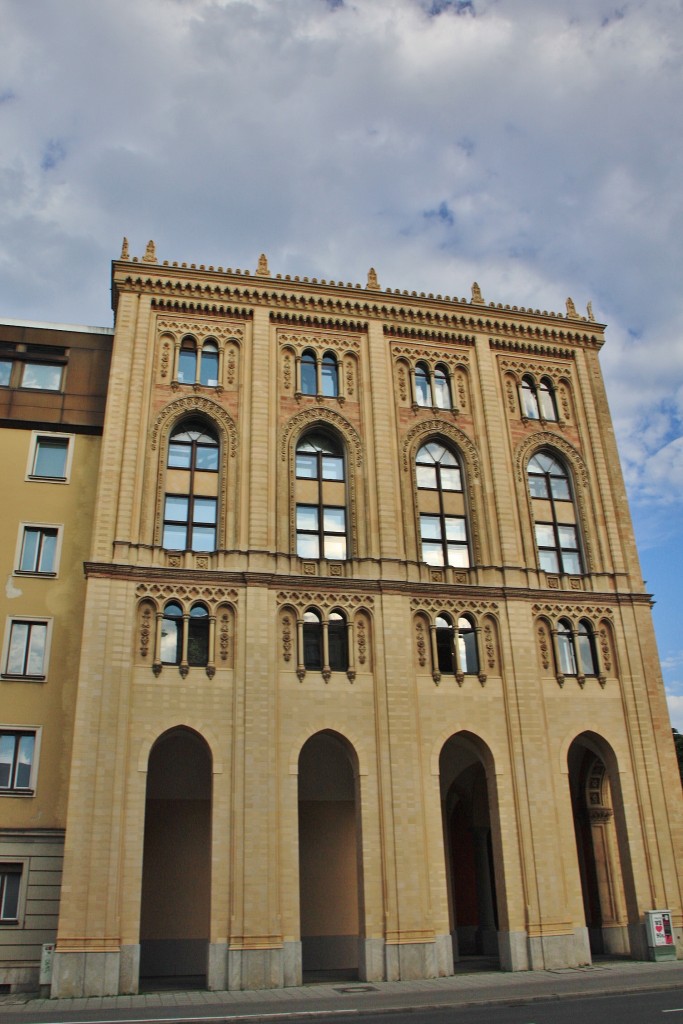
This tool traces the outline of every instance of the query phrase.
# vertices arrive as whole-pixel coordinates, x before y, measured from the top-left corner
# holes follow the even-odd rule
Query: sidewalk
[[[137,1019],[164,1020],[169,1018],[243,1020],[293,1019],[304,1014],[309,1018],[319,1013],[344,1012],[384,1013],[394,1009],[505,1004],[513,1002],[534,1002],[587,996],[680,989],[683,1004],[683,960],[658,963],[617,960],[600,960],[588,967],[534,972],[505,973],[491,970],[461,970],[452,977],[411,982],[330,982],[293,988],[243,992],[165,991],[136,995],[52,1000],[29,994],[0,996],[0,1005],[3,1024],[23,1024],[53,1020],[85,1021],[94,1017],[113,1019],[134,1015]]]

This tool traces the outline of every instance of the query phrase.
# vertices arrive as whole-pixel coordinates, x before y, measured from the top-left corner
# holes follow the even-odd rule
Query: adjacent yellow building
[[[364,285],[281,277],[261,258],[255,273],[158,261],[152,242],[139,260],[125,250],[113,266],[114,332],[60,328],[61,363],[25,379],[27,328],[0,327],[16,348],[0,387],[10,500],[5,503],[5,645],[3,653],[0,777],[0,873],[8,912],[0,920],[0,981],[35,985],[41,943],[52,941],[60,901],[51,993],[60,996],[124,993],[171,978],[216,989],[277,987],[331,974],[373,980],[450,975],[456,959],[486,955],[507,971],[576,966],[603,952],[648,957],[644,912],[668,908],[680,949],[682,801],[647,595],[642,581],[599,364],[604,327],[570,303],[561,315],[486,303],[476,284],[469,299],[382,290],[372,269]],[[67,389],[82,349],[90,350],[91,374],[81,376],[93,421],[79,422]],[[50,907],[38,921],[40,872],[49,873]],[[27,393],[62,417],[18,410]]]

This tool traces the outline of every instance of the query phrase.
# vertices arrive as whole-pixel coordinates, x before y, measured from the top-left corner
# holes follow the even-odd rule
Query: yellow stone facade
[[[54,820],[67,836],[52,990],[58,996],[134,992],[149,978],[188,976],[213,989],[278,987],[337,972],[369,981],[449,975],[460,957],[491,956],[506,971],[578,966],[602,951],[647,958],[644,912],[668,908],[681,950],[681,793],[658,660],[599,363],[605,327],[574,309],[558,314],[486,304],[476,284],[469,300],[384,290],[371,270],[366,286],[275,276],[262,256],[255,273],[158,262],[152,243],[139,261],[125,250],[113,266],[115,330],[95,493],[84,486],[78,500],[93,510],[83,593],[80,668],[50,691],[77,692],[72,728],[67,817],[57,801]],[[17,703],[12,725],[35,713]],[[41,752],[40,784],[49,772]]]

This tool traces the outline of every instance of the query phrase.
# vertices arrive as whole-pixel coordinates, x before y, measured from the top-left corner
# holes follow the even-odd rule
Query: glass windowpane
[[[448,551],[448,564],[453,567],[464,568],[468,568],[470,563],[468,547],[461,545],[455,546],[450,543],[447,547]]]
[[[556,548],[556,542],[554,530],[552,524],[547,524],[537,523],[535,527],[537,544],[541,548]]]
[[[12,361],[10,360],[0,360],[0,386],[9,386],[11,377]]]
[[[440,469],[441,482],[442,490],[458,492],[462,490],[460,470],[456,467],[447,467],[442,465]]]
[[[18,915],[19,892],[21,875],[19,871],[4,873],[4,880],[2,905],[0,909],[0,918],[7,921],[16,920]]]
[[[578,552],[571,552],[563,551],[562,555],[563,571],[569,574],[580,574],[582,571],[580,558]]]
[[[309,355],[303,355],[301,362],[301,388],[303,394],[314,395],[317,393],[317,376],[315,359]]]
[[[39,623],[31,623],[29,634],[29,645],[27,655],[27,675],[42,675],[44,670],[44,659],[47,634],[47,625]]]
[[[218,386],[218,355],[216,351],[207,350],[206,345],[202,352],[200,366],[200,384],[207,386]]]
[[[318,531],[318,510],[316,506],[301,505],[297,505],[297,530],[308,531]]]
[[[204,471],[218,471],[218,460],[219,450],[217,445],[208,446],[202,445],[198,445],[196,449],[195,466],[197,470]]]
[[[344,468],[343,459],[336,456],[322,455],[322,478],[326,480],[331,480],[344,481]]]
[[[61,386],[62,367],[46,364],[37,364],[27,363],[23,365],[21,388],[37,389],[59,391]]]
[[[345,508],[337,508],[325,507],[323,510],[323,528],[324,532],[341,533],[345,532]]]
[[[442,545],[431,542],[422,541],[422,549],[423,559],[427,564],[435,566],[444,566],[444,554]]]
[[[192,530],[192,551],[215,551],[216,531],[214,526],[194,526]]]
[[[441,522],[439,516],[435,516],[420,514],[421,534],[422,539],[441,539],[442,535]]]
[[[345,536],[337,535],[325,535],[324,540],[324,549],[325,557],[329,559],[342,560],[347,559],[346,551],[347,549]]]
[[[35,740],[35,736],[26,734],[19,737],[19,747],[17,759],[16,777],[15,784],[17,788],[29,788],[31,780],[31,772],[34,752]]]
[[[192,349],[181,349],[179,357],[178,372],[178,379],[179,383],[192,384],[196,382],[196,351]]]
[[[68,440],[38,438],[36,448],[33,475],[43,477],[64,479],[65,475],[68,446]]]
[[[316,559],[319,558],[319,539],[317,534],[299,534],[297,537],[297,556],[304,558]]]
[[[307,479],[316,479],[318,462],[317,455],[298,452],[296,458],[296,474],[298,478]]]
[[[445,521],[446,539],[450,541],[460,541],[465,542],[466,538],[465,519],[458,517],[445,517]]]
[[[559,571],[559,565],[557,552],[554,550],[541,550],[539,553],[540,568],[544,571],[553,573]]]
[[[561,500],[568,501],[571,499],[568,481],[566,478],[561,478],[553,475],[550,479],[550,484],[552,495],[555,500]]]
[[[164,526],[162,546],[167,549],[174,550],[184,550],[186,546],[186,539],[187,529],[185,524],[171,524],[167,523]]]
[[[436,489],[437,483],[436,467],[432,465],[428,466],[422,465],[416,465],[416,475],[418,487],[424,489]]]
[[[25,528],[20,564],[20,570],[28,572],[35,571],[37,566],[40,535],[40,529]]]
[[[191,465],[191,446],[187,444],[173,442],[169,444],[168,466],[172,468],[190,469]]]
[[[196,523],[208,523],[215,524],[216,520],[216,499],[212,498],[202,498],[198,497],[194,499],[193,514],[193,521]]]
[[[0,788],[8,788],[10,787],[16,737],[13,735],[4,734],[0,736]]]

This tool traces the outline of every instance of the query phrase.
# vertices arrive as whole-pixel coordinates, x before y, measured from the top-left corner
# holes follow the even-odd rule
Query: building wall
[[[174,941],[203,943],[198,964],[209,988],[257,988],[300,983],[303,971],[353,965],[366,979],[430,977],[453,972],[453,959],[471,947],[496,955],[505,970],[563,967],[589,962],[593,948],[645,957],[643,912],[667,905],[681,934],[681,800],[649,608],[643,588],[598,362],[604,327],[568,306],[566,316],[484,305],[475,286],[471,301],[382,291],[370,276],[366,287],[273,278],[262,262],[256,275],[158,264],[151,248],[143,260],[114,263],[116,328],[89,559],[66,833],[63,893],[52,991],[59,996],[136,991],[143,972],[150,897],[143,870],[150,758],[175,737],[206,745],[211,767],[209,916],[200,935],[188,919]],[[193,420],[214,431],[219,455],[215,476],[195,474],[195,495],[217,499],[216,546],[202,552],[163,546],[164,496],[185,487],[183,472],[167,466],[172,432]],[[452,516],[467,515],[469,564],[433,566],[424,562],[419,513],[440,514],[436,495],[416,486],[415,456],[429,439],[438,439],[460,459],[462,494],[445,496]],[[528,462],[541,450],[563,465],[573,497],[556,513],[577,530],[582,565],[568,572],[541,568],[534,517],[551,514],[529,493]],[[336,505],[342,492],[347,514],[347,559],[298,557],[296,503]],[[192,607],[203,604],[209,624],[207,664],[189,665],[188,644],[172,665],[160,656],[168,602],[181,606],[180,632],[190,636]],[[317,431],[344,452],[345,486],[296,478],[296,446],[307,431]],[[449,867],[459,858],[444,822],[454,808],[473,836],[468,869],[477,877],[477,918],[459,914]],[[304,651],[311,608],[328,624],[336,612],[346,621],[348,668],[334,668],[324,650],[319,668]],[[467,619],[475,631],[479,665],[440,666],[437,619]],[[307,353],[313,353],[322,386],[323,356],[333,354],[340,372],[337,395],[301,393]],[[219,351],[214,383],[182,379],[190,338]],[[596,660],[589,672],[561,665],[565,621],[577,648],[580,623],[588,624]],[[443,370],[451,386],[452,408],[418,402],[420,366]],[[310,797],[303,788],[310,738],[317,736],[319,853],[309,841]],[[353,801],[324,795],[334,747],[343,750],[353,781]],[[558,416],[524,413],[524,378],[551,389]],[[317,896],[302,912],[301,892],[312,888],[309,858],[317,862],[317,891],[334,890],[327,909]],[[358,913],[334,920],[341,890]],[[599,897],[583,900],[595,876]]]
[[[0,547],[0,619],[3,641],[0,675],[0,725],[6,745],[21,734],[35,737],[30,785],[16,786],[5,777],[0,788],[0,871],[17,871],[21,878],[16,916],[8,912],[0,922],[0,985],[36,989],[42,944],[56,941],[68,787],[85,596],[83,565],[89,555],[96,480],[98,475],[100,439],[112,331],[8,322],[0,324],[0,365],[11,368],[0,386],[0,432],[3,448],[4,488],[1,512],[3,543]],[[47,646],[35,664],[10,664],[10,635],[14,625],[26,622],[47,630]],[[66,449],[63,478],[45,476],[45,467],[34,464],[38,441],[63,443]],[[27,388],[23,367],[59,366],[52,388]],[[38,545],[32,562],[25,531],[54,540],[53,554]]]

